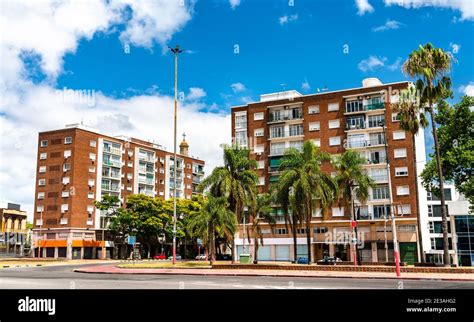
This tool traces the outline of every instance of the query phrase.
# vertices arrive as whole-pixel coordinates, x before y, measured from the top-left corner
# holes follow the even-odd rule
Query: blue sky
[[[298,0],[290,7],[287,1],[255,1],[243,1],[233,10],[226,1],[200,1],[196,3],[192,20],[170,39],[169,45],[178,44],[191,52],[183,53],[180,59],[180,89],[184,91],[191,87],[203,88],[208,95],[202,101],[208,105],[217,104],[219,110],[228,112],[230,105],[251,99],[257,100],[259,94],[288,89],[296,89],[304,93],[314,93],[318,88],[339,89],[359,86],[362,78],[370,76],[379,77],[384,83],[407,79],[398,68],[408,54],[420,44],[431,42],[437,46],[453,52],[453,45],[458,45],[458,51],[454,55],[457,61],[453,66],[453,83],[456,95],[460,94],[459,87],[472,81],[474,72],[473,21],[454,22],[459,13],[453,10],[428,7],[411,11],[399,6],[386,7],[383,3],[372,1],[374,12],[359,16],[354,1],[322,1]],[[116,37],[122,27],[118,26],[115,32],[99,33],[91,40],[82,39],[76,52],[66,55],[64,59],[64,72],[57,80],[57,88],[93,88],[109,95],[121,97],[132,96],[154,88],[163,94],[171,95],[173,90],[173,59],[158,44],[149,49],[130,45],[130,53],[124,53],[124,44]],[[375,66],[364,71],[357,66],[372,55]],[[234,83],[243,83],[247,90],[235,94],[229,86]],[[289,21],[282,24],[279,19],[286,16]],[[301,87],[306,81],[310,89]],[[239,53],[234,53],[235,46],[239,46]],[[395,29],[382,28],[387,24]],[[382,62],[385,66],[377,66],[377,62]],[[344,48],[348,48],[349,53],[344,53]]]
[[[83,122],[108,134],[122,134],[156,142],[170,149],[172,145],[173,59],[166,47],[179,44],[187,51],[180,55],[179,89],[183,92],[178,119],[178,133],[186,132],[191,154],[206,160],[207,173],[222,160],[220,144],[230,142],[230,107],[259,99],[259,94],[295,89],[304,94],[315,93],[319,90],[335,90],[361,86],[362,78],[377,77],[384,83],[407,80],[400,70],[401,64],[412,50],[427,42],[451,52],[456,60],[452,71],[453,89],[456,101],[462,93],[474,94],[474,0],[260,0],[132,0],[38,1],[0,1],[0,136],[0,202],[20,202],[31,215],[34,199],[38,132],[61,128],[66,124]],[[70,93],[88,93],[85,101],[79,96],[66,96]]]

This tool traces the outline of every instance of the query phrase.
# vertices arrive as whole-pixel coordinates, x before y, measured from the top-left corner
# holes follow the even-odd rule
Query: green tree
[[[204,204],[199,213],[192,217],[187,225],[189,232],[192,237],[201,238],[204,244],[208,244],[210,264],[213,265],[215,258],[215,240],[216,236],[230,238],[235,232],[237,224],[234,213],[228,209],[228,201],[224,196],[216,197],[209,193]]]
[[[442,169],[442,163],[435,119],[434,103],[451,95],[451,81],[449,77],[445,76],[451,69],[451,55],[439,48],[434,47],[429,43],[424,46],[419,45],[419,49],[413,51],[404,63],[402,68],[403,72],[411,77],[420,77],[416,82],[416,88],[420,95],[420,103],[430,115],[432,126],[432,131],[434,142],[436,166],[438,175],[440,191],[444,191],[444,179]],[[444,194],[440,194],[442,219],[444,250],[444,265],[449,267],[451,262],[449,253],[447,217]]]
[[[376,186],[375,182],[371,179],[363,169],[363,165],[366,164],[366,158],[361,157],[359,153],[353,150],[346,150],[344,153],[336,157],[333,161],[333,165],[337,172],[335,180],[337,182],[339,194],[337,198],[340,204],[350,210],[351,218],[355,219],[354,208],[354,199],[356,198],[362,206],[367,202],[369,195],[369,188],[373,188]],[[360,259],[357,255],[357,259],[360,264]],[[357,249],[355,247],[356,254],[358,254]]]
[[[254,170],[256,169],[256,161],[249,158],[249,149],[233,146],[224,146],[223,151],[223,157],[224,165],[215,168],[210,175],[201,182],[200,187],[200,191],[208,190],[214,197],[225,197],[229,208],[235,215],[238,222],[241,222],[245,203],[250,194],[255,193],[255,187],[258,181],[258,177]],[[231,238],[232,261],[234,261],[235,243],[234,235]]]
[[[286,151],[281,161],[280,168],[283,172],[279,178],[277,188],[278,186],[277,198],[278,202],[288,209],[289,204],[293,213],[305,223],[308,254],[308,263],[312,263],[310,238],[311,234],[311,222],[313,211],[317,208],[324,210],[334,201],[337,194],[337,184],[332,178],[321,170],[321,163],[330,161],[330,156],[326,153],[321,152],[311,141],[306,141],[303,145],[301,153],[298,149],[291,148]],[[297,238],[293,227],[293,237],[295,243]],[[297,256],[296,244],[294,252],[295,261]]]
[[[400,128],[411,134],[413,149],[413,165],[415,172],[415,177],[418,178],[417,167],[417,157],[415,149],[415,135],[418,134],[419,130],[428,127],[428,121],[420,104],[420,100],[417,96],[417,91],[415,86],[409,86],[406,90],[402,90],[400,93],[398,102],[392,103],[391,106],[393,111],[397,113],[397,117],[399,121]],[[416,200],[417,210],[418,244],[420,248],[420,252],[421,256],[420,260],[423,264],[425,261],[425,254],[423,249],[423,245],[421,221],[421,215],[418,197]],[[417,197],[419,194],[418,185],[415,185]],[[425,159],[423,155],[421,159]]]
[[[262,193],[264,194],[259,194],[249,202],[249,213],[251,216],[251,223],[247,227],[247,234],[249,242],[252,235],[254,242],[254,263],[257,264],[258,262],[258,257],[259,239],[262,246],[264,245],[262,229],[262,224],[269,224],[272,230],[275,223],[275,219],[272,213],[273,209],[272,207],[271,196],[267,193]]]
[[[460,102],[451,107],[446,101],[440,101],[437,106],[438,112],[436,117],[436,121],[439,125],[438,132],[440,151],[443,169],[444,178],[454,182],[457,190],[462,193],[470,201],[471,207],[470,211],[474,212],[474,138],[474,97],[470,96],[464,96]],[[436,162],[432,158],[427,164],[421,175],[425,188],[439,196],[441,195],[440,188],[438,184],[439,180],[436,169]]]

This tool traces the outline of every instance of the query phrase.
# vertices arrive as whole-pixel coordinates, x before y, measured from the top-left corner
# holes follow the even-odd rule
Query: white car
[[[204,254],[200,254],[196,256],[195,259],[198,260],[206,260],[207,258],[208,257]]]

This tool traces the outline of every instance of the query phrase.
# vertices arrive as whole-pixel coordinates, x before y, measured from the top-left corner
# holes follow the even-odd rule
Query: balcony
[[[139,161],[149,162],[151,163],[155,163],[156,161],[155,157],[154,156],[146,155],[141,154],[141,155],[138,156]]]
[[[387,159],[385,158],[372,159],[368,158],[367,160],[367,164],[370,165],[383,164],[387,162]]]
[[[384,174],[386,175],[369,175],[369,177],[377,183],[388,182],[388,175]]]
[[[381,138],[376,138],[378,139],[372,139],[352,140],[348,140],[348,148],[361,148],[378,146],[385,145],[385,140]]]
[[[102,177],[104,178],[108,178],[120,180],[121,176],[120,173],[106,172],[102,172]]]
[[[116,185],[112,185],[102,184],[101,187],[102,191],[103,190],[114,192],[120,192],[120,186]]]
[[[139,172],[144,173],[152,173],[154,172],[154,168],[152,167],[139,167]]]
[[[154,197],[155,193],[154,190],[146,189],[142,189],[140,190],[139,188],[139,194],[143,194],[149,196]]]
[[[292,131],[284,131],[277,133],[272,133],[272,131],[270,131],[270,140],[272,139],[287,138],[299,136],[303,136],[304,134],[304,133],[302,126],[300,130]]]
[[[380,102],[372,103],[368,102],[370,103],[363,105],[361,104],[348,106],[350,105],[346,104],[346,109],[344,114],[352,114],[370,111],[383,109],[385,108],[385,104],[384,102]]]
[[[198,176],[193,175],[192,180],[193,183],[199,184],[202,180],[202,178]]]
[[[139,178],[138,182],[141,184],[152,185],[156,184],[155,183],[154,179],[144,178]]]
[[[268,123],[273,123],[289,121],[294,120],[298,120],[303,118],[303,113],[301,108],[296,108],[298,109],[292,109],[276,111],[271,111],[269,114],[269,118]]]
[[[118,160],[104,159],[103,162],[104,165],[110,166],[117,167],[121,168],[122,164],[121,161]]]
[[[105,153],[107,153],[117,155],[121,155],[121,148],[114,147],[110,146],[104,146],[103,151]]]

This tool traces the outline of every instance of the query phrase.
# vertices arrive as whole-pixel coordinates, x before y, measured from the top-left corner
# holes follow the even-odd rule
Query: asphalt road
[[[0,289],[397,289],[402,287],[406,289],[474,289],[474,282],[461,281],[417,280],[365,279],[343,278],[267,277],[209,276],[147,275],[123,275],[101,274],[89,274],[72,272],[76,268],[94,265],[69,265],[65,266],[50,266],[0,269]]]

